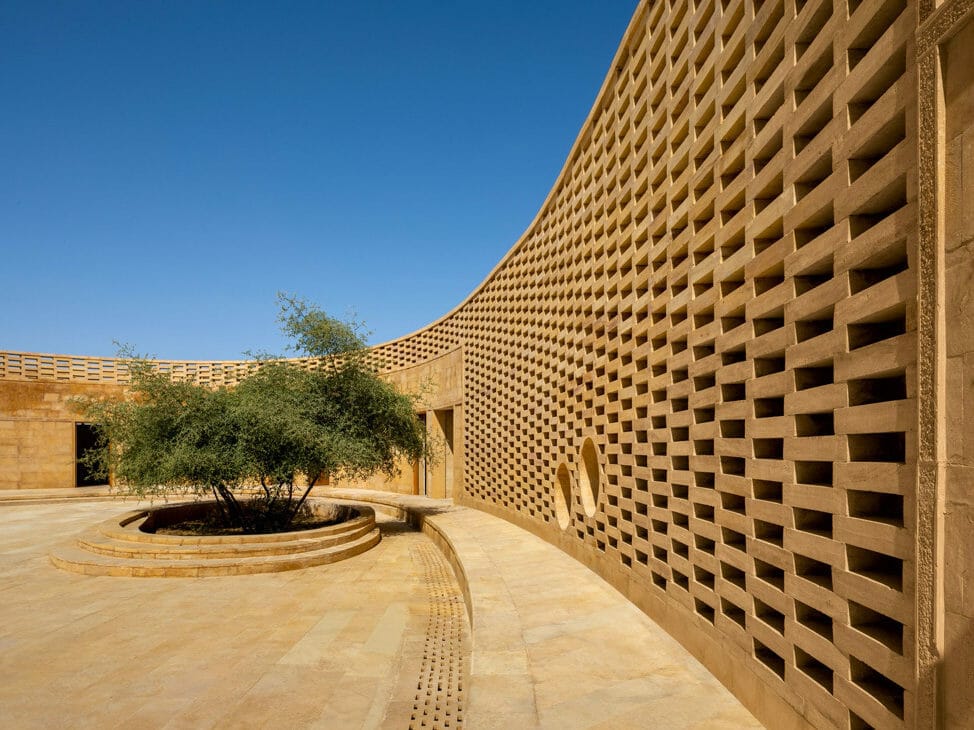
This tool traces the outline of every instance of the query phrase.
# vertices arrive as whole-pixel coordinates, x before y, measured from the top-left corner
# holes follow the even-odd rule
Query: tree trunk
[[[222,521],[226,524],[230,523],[229,516],[224,506],[216,487],[211,485],[211,489],[215,499],[215,502],[220,512]]]
[[[314,481],[309,481],[309,484],[297,504],[292,511],[288,520],[288,524],[290,524],[296,516],[301,507],[304,503],[314,485]]]
[[[218,490],[226,505],[230,518],[231,525],[246,529],[243,518],[242,512],[239,504],[230,490],[225,486],[221,485]]]

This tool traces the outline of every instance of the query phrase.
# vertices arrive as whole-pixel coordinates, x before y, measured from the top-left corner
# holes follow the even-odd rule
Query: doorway
[[[427,495],[427,465],[425,457],[424,457],[413,462],[413,495]],[[419,413],[417,417],[422,427],[424,443],[425,448],[427,434],[427,419],[425,413]]]
[[[75,423],[75,457],[76,487],[96,486],[105,484],[107,480],[95,477],[93,469],[82,461],[83,457],[90,451],[98,448],[98,433],[97,428],[94,424],[86,423]]]
[[[443,443],[442,464],[438,466],[436,477],[437,487],[435,496],[442,498],[452,498],[454,490],[454,415],[453,408],[436,410],[435,414],[439,433]]]

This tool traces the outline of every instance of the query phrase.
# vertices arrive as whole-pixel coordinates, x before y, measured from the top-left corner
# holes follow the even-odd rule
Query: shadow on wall
[[[946,645],[944,655],[937,668],[939,682],[941,686],[941,704],[946,716],[940,719],[941,726],[949,728],[974,728],[974,649],[974,620],[963,616],[947,616],[953,620],[947,627]],[[956,635],[951,635],[952,624],[958,628]]]

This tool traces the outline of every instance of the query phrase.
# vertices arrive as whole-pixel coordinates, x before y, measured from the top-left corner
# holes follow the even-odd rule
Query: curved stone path
[[[585,566],[539,538],[503,520],[474,509],[454,507],[447,502],[362,490],[329,490],[333,496],[393,505],[414,515],[455,564],[460,566],[472,618],[470,664],[466,687],[465,726],[474,730],[540,728],[555,730],[695,729],[726,730],[763,727],[694,657],[623,596]]]

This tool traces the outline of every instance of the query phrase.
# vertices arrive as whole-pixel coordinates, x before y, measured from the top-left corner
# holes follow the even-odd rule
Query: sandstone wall
[[[71,405],[71,399],[80,396],[119,398],[123,387],[114,384],[56,383],[33,381],[0,380],[0,489],[43,488],[63,488],[75,486],[75,424],[84,420]]]
[[[968,22],[944,47],[944,85],[946,112],[946,219],[945,224],[947,438],[945,554],[945,706],[948,723],[958,727],[974,722],[974,542],[974,22]]]

